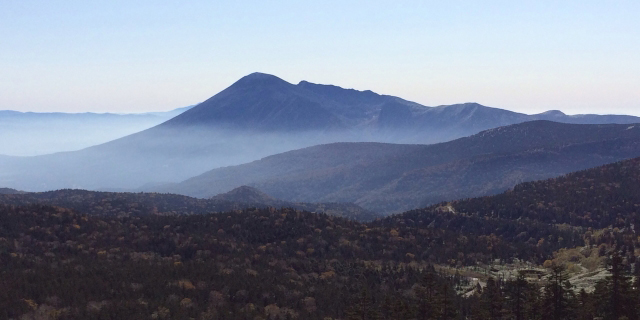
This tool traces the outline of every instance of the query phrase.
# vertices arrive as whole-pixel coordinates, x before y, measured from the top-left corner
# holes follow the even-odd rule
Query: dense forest
[[[160,201],[149,200],[157,212],[121,208],[150,208],[139,198],[129,201],[127,197],[151,198],[151,194],[109,194],[102,214],[97,206],[104,199],[96,198],[86,207],[81,207],[90,196],[78,197],[78,191],[60,191],[56,204],[33,201],[0,203],[0,319],[598,319],[639,319],[640,301],[639,265],[635,261],[639,244],[635,229],[639,203],[640,158],[543,181],[522,184],[501,195],[448,202],[367,223],[291,208],[250,208],[208,213],[206,206],[185,213]],[[576,261],[563,262],[562,257],[576,248],[594,258],[599,267],[609,271],[590,288],[579,290],[571,277]],[[494,270],[518,265],[509,276]],[[5,199],[25,195],[4,195]]]
[[[524,279],[525,272],[515,281],[489,278],[483,289],[473,287],[474,278],[444,271],[439,272],[432,266],[449,263],[455,257],[471,257],[464,260],[491,258],[496,251],[507,256],[516,252],[509,245],[488,237],[461,236],[453,232],[435,229],[421,229],[412,234],[408,230],[373,227],[336,217],[287,209],[252,209],[221,214],[119,217],[84,215],[64,208],[34,205],[27,207],[1,207],[0,249],[1,267],[0,317],[11,318],[26,315],[48,319],[131,319],[150,318],[185,319],[295,319],[411,319],[455,319],[459,317],[486,319],[485,312],[499,312],[497,319],[508,319],[515,312],[536,320],[533,313],[548,308],[552,312],[556,292],[543,291],[542,299],[534,293],[542,289]],[[559,289],[567,303],[562,312],[579,314],[578,297],[569,288],[562,270],[552,269],[548,281],[558,277],[562,279]],[[607,279],[591,294],[584,293],[586,301],[597,294],[613,295]],[[630,266],[621,262],[617,267],[628,284]],[[631,297],[636,287],[629,284],[624,294]],[[521,290],[518,303],[511,295],[510,290]],[[606,308],[590,301],[592,308]]]
[[[372,225],[440,228],[465,234],[480,235],[494,235],[513,245],[524,243],[534,244],[538,247],[552,246],[549,250],[557,250],[556,246],[570,248],[574,246],[607,244],[609,246],[625,247],[630,259],[634,260],[634,249],[640,246],[634,227],[640,223],[640,157],[570,174],[556,178],[519,184],[511,190],[499,195],[446,202],[422,209],[414,210],[373,222]],[[532,257],[519,256],[530,261]]]
[[[474,213],[509,219],[528,218],[547,223],[562,224],[569,224],[575,226],[591,227],[598,229],[611,226],[621,228],[628,228],[640,222],[640,158],[611,164],[578,172],[552,179],[519,184],[513,190],[497,196],[472,199],[452,202],[452,206],[459,212]]]

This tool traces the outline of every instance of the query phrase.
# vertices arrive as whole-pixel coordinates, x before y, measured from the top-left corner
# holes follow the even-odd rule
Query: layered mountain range
[[[549,120],[568,123],[640,123],[640,118],[629,116],[602,116],[594,115],[568,116],[556,111],[535,115],[527,115],[470,103],[446,106],[428,107],[396,97],[303,81],[295,85],[271,75],[255,73],[243,78],[206,101],[155,127],[106,143],[78,151],[31,157],[0,157],[0,186],[29,191],[41,191],[64,188],[78,188],[98,190],[146,190],[165,189],[164,185],[181,181],[204,173],[212,169],[246,163],[280,153],[321,144],[340,142],[375,142],[425,144],[446,141],[475,134],[483,130],[534,120]],[[365,152],[372,159],[388,159],[396,151],[388,151],[385,146]],[[346,155],[351,148],[359,150],[360,146],[348,145],[345,152],[331,151],[336,161],[359,158],[363,155]],[[254,179],[241,184],[239,178],[220,187],[208,186],[222,193],[244,184],[256,185]],[[294,193],[281,197],[284,193],[268,188],[258,188],[272,195],[285,200],[305,198]],[[401,150],[427,147],[423,146],[392,146],[390,150]],[[210,196],[216,193],[190,190],[184,193]],[[613,156],[603,153],[602,157],[613,161],[625,157],[621,155]],[[547,136],[550,140],[562,145],[563,136]],[[503,142],[495,141],[486,145],[498,145]],[[363,177],[375,173],[363,172]],[[429,164],[420,165],[425,169]]]
[[[398,212],[445,200],[486,195],[501,192],[520,182],[547,178],[628,158],[640,156],[640,125],[587,125],[565,124],[547,121],[533,121],[484,131],[472,136],[448,142],[430,145],[387,144],[381,143],[338,143],[316,146],[275,155],[243,165],[215,169],[180,183],[154,188],[155,191],[178,193],[199,197],[209,197],[242,185],[252,186],[278,198],[290,201],[321,202],[353,202],[369,210],[386,213]]]

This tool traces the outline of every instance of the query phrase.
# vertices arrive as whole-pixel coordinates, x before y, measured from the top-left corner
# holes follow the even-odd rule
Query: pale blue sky
[[[640,1],[243,1],[58,1],[0,0],[0,108],[26,111],[109,112],[138,112],[166,110],[199,102],[220,91],[244,75],[257,71],[274,74],[292,83],[305,80],[394,95],[430,106],[473,101],[486,105],[530,114],[557,108],[569,113],[622,113],[640,115]]]

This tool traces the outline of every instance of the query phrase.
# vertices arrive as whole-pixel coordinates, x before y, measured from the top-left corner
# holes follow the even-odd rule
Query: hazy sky
[[[622,113],[640,115],[640,1],[348,1],[115,1],[60,1],[0,0],[0,108],[25,111],[110,112],[137,112],[167,110],[203,101],[245,75],[257,71],[274,74],[290,82],[305,80],[394,95],[430,106],[474,101],[485,105],[529,113],[558,109],[571,113]]]

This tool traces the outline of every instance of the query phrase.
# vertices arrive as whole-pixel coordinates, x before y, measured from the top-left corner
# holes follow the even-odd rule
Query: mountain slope
[[[616,125],[585,125],[563,124],[546,121],[534,121],[485,131],[473,136],[435,145],[399,145],[375,143],[340,143],[317,146],[276,155],[243,165],[216,169],[178,184],[164,186],[154,190],[204,197],[227,191],[241,185],[253,186],[275,197],[289,201],[324,202],[353,202],[367,209],[387,213],[402,211],[444,200],[490,194],[500,192],[520,182],[547,178],[640,155],[640,126]]]
[[[34,157],[0,157],[0,185],[26,191],[41,191],[65,188],[112,190],[128,190],[184,180],[215,168],[241,164],[279,153],[320,144],[340,142],[435,143],[474,134],[482,130],[544,117],[553,117],[555,121],[610,122],[640,122],[638,117],[621,116],[616,118],[595,116],[573,118],[555,113],[531,116],[474,104],[464,104],[431,108],[396,97],[326,85],[319,85],[303,81],[295,85],[271,75],[255,73],[243,78],[209,99],[168,121],[147,130],[106,143],[81,150]]]
[[[611,226],[621,228],[629,227],[639,222],[640,216],[640,157],[629,160],[613,163],[547,180],[529,182],[516,185],[513,189],[501,194],[489,197],[455,201],[450,204],[458,212],[488,214],[490,211],[493,215],[508,219],[514,219],[527,218],[547,223],[564,224],[601,229]]]
[[[238,128],[250,130],[262,131],[319,130],[335,128],[340,122],[338,118],[323,108],[317,101],[295,86],[272,75],[255,73],[241,79],[226,89],[197,106],[192,110],[165,123],[162,127],[181,126],[220,126],[234,129]]]
[[[640,158],[635,158],[572,173],[551,179],[521,183],[501,194],[476,198],[456,200],[398,214],[373,222],[372,226],[390,226],[405,225],[409,227],[443,229],[460,233],[494,235],[510,242],[526,241],[538,244],[539,249],[552,243],[537,243],[541,236],[546,238],[549,234],[534,234],[536,228],[524,229],[516,225],[540,225],[557,226],[556,231],[578,231],[581,239],[595,247],[603,243],[614,243],[635,246],[638,240],[634,226],[640,224]]]

